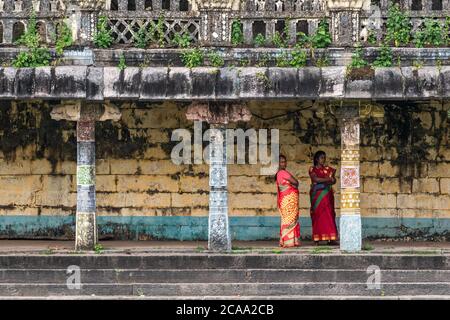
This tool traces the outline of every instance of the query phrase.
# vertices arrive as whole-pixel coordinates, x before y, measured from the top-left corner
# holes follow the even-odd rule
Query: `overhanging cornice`
[[[351,80],[346,76],[346,67],[332,67],[318,68],[314,67],[294,68],[257,68],[253,67],[233,68],[212,68],[206,67],[189,69],[181,67],[170,68],[164,67],[151,67],[145,68],[129,67],[122,71],[115,67],[58,66],[54,67],[26,68],[18,69],[9,67],[0,69],[0,99],[15,100],[28,100],[79,99],[89,101],[118,100],[153,101],[169,100],[174,101],[211,100],[256,100],[260,99],[281,100],[359,100],[363,99],[376,100],[419,100],[450,99],[450,67],[429,67],[377,68],[373,74],[369,74],[361,80]]]

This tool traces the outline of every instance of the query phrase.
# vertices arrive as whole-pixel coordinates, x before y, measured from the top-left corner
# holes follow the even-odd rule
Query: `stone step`
[[[175,283],[179,282],[184,283],[259,283],[282,282],[356,282],[364,283],[373,272],[368,273],[364,270],[336,269],[289,269],[285,270],[281,269],[173,269],[142,270],[137,269],[80,269],[81,283]],[[0,269],[0,283],[54,283],[65,284],[69,276],[66,269]],[[450,270],[380,270],[381,282],[445,282],[450,281]]]
[[[175,296],[179,297],[186,296],[195,296],[199,297],[206,296],[234,297],[253,296],[276,296],[280,297],[287,296],[369,296],[376,297],[409,295],[407,296],[422,295],[450,296],[450,282],[408,283],[383,283],[380,289],[368,289],[366,283],[340,283],[332,282],[326,283],[304,282],[302,283],[178,283],[174,284],[162,283],[120,284],[83,284],[81,289],[68,289],[67,285],[57,284],[34,284],[6,283],[0,284],[0,296],[89,296],[93,295],[100,296]]]
[[[286,269],[354,269],[364,270],[373,265],[377,266],[382,270],[394,269],[413,270],[450,270],[450,255],[421,255],[417,254],[405,255],[357,254],[237,254],[210,254],[201,253],[197,254],[147,254],[135,255],[120,254],[109,255],[103,254],[43,255],[0,255],[0,268],[64,269],[71,265],[76,265],[83,269],[218,269],[254,269],[258,268],[273,269],[279,268]]]

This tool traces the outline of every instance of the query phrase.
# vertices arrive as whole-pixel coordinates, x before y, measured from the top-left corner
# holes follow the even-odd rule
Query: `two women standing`
[[[338,237],[336,223],[335,224],[334,196],[333,191],[331,186],[336,183],[335,173],[335,169],[326,165],[326,154],[322,151],[318,151],[314,156],[314,165],[309,170],[309,175],[311,179],[310,199],[311,205],[310,213],[312,221],[312,237],[317,245],[320,241],[326,241],[330,244],[336,241]],[[278,192],[278,207],[281,215],[280,246],[285,247],[292,247],[300,245],[300,227],[298,222],[299,212],[298,206],[299,202],[298,180],[287,170],[287,165],[286,156],[280,155],[280,166],[276,176],[276,180]]]

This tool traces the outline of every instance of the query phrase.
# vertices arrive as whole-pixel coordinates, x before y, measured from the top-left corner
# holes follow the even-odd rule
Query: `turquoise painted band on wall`
[[[100,239],[110,238],[128,240],[148,239],[169,240],[207,240],[208,232],[208,217],[188,217],[184,216],[170,217],[138,216],[121,217],[117,216],[98,216],[97,221],[99,228],[99,235]],[[75,223],[75,216],[0,216],[0,238],[57,239],[74,239]],[[443,236],[450,238],[450,219],[416,218],[372,218],[362,217],[363,238],[401,237],[410,236],[414,238],[420,237]],[[268,217],[230,217],[230,231],[233,240],[261,240],[278,239],[280,218],[276,216]],[[301,237],[307,239],[311,237],[311,220],[307,217],[300,217]],[[339,218],[337,223],[339,227]]]

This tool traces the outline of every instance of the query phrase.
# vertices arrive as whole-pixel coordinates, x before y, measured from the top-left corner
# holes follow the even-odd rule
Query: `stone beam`
[[[432,67],[376,68],[374,72],[366,75],[359,79],[353,80],[346,76],[346,67],[265,68],[248,67],[244,68],[195,68],[191,69],[179,67],[169,68],[161,67],[145,68],[129,67],[122,71],[114,67],[59,66],[57,67],[25,68],[0,68],[0,99],[42,100],[71,99],[99,102],[106,100],[157,101],[165,100],[176,101],[205,101],[256,100],[260,99],[283,100],[289,99],[298,100],[358,100],[362,99],[383,100],[411,100],[450,99],[450,66]]]
[[[251,113],[245,105],[215,102],[205,103],[197,103],[193,102],[187,109],[186,116],[188,120],[201,121],[205,121],[210,124],[209,169],[209,184],[210,188],[209,199],[208,247],[212,251],[231,251],[231,237],[229,228],[228,209],[228,199],[227,158],[227,152],[226,129],[228,123],[238,121],[250,121],[251,117]]]
[[[68,101],[61,105],[54,107],[51,113],[52,119],[59,121],[64,120],[77,122],[77,197],[76,220],[75,250],[93,250],[98,241],[96,215],[95,165],[95,122],[110,120],[116,121],[120,119],[120,110],[115,106],[108,103],[104,105],[90,104],[86,104],[79,101]]]

